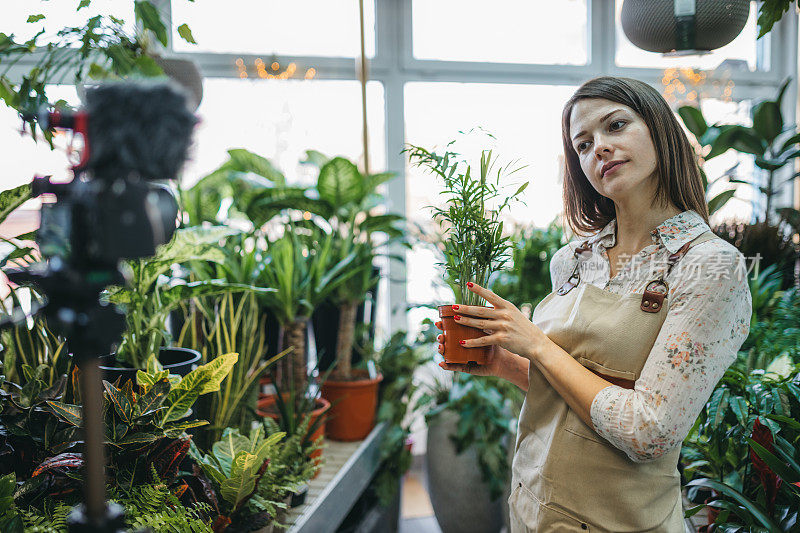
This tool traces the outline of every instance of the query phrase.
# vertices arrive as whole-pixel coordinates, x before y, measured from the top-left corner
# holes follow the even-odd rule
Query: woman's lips
[[[627,162],[623,162],[615,165],[611,167],[604,173],[603,173],[602,177],[605,177],[610,174],[614,172],[619,168]]]

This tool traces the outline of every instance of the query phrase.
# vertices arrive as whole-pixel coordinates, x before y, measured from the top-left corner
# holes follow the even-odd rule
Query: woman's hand
[[[522,390],[527,392],[529,385],[528,376],[530,361],[499,346],[491,345],[485,363],[481,365],[440,362],[439,366],[445,370],[463,372],[478,376],[492,376],[504,379],[516,385]],[[445,334],[441,333],[436,339],[440,342],[438,349],[440,355],[444,353]],[[435,322],[435,326],[441,330],[443,329],[442,321]]]
[[[446,370],[463,372],[479,376],[492,376],[504,378],[508,375],[508,362],[514,358],[520,357],[498,346],[491,346],[488,352],[485,363],[480,365],[474,364],[449,363],[445,362],[438,363],[440,367]],[[444,332],[438,335],[437,339],[439,343],[438,350],[440,354],[444,355],[444,349],[445,335]],[[443,325],[441,321],[434,323],[438,329],[443,330]]]
[[[501,348],[530,360],[534,358],[540,346],[549,341],[549,338],[514,305],[489,290],[472,283],[467,283],[468,288],[483,298],[494,307],[454,305],[452,309],[458,313],[454,318],[464,325],[483,330],[490,334],[486,336],[462,341],[462,345],[467,348],[485,346],[493,346]],[[497,350],[491,352],[496,354]]]

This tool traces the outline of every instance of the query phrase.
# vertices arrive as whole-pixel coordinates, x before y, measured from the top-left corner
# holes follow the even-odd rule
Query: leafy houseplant
[[[169,531],[179,533],[195,533],[206,532],[211,533],[210,518],[206,518],[213,510],[206,504],[198,502],[185,507],[161,480],[154,474],[153,484],[144,484],[125,491],[113,486],[109,487],[110,499],[124,507],[126,526],[137,532],[145,527],[155,531]],[[0,503],[0,527],[4,533],[44,532],[51,533],[68,533],[67,517],[72,510],[71,506],[62,501],[48,500],[44,502],[41,510],[34,507],[20,508],[14,504],[13,493],[16,486],[14,475],[10,474],[0,479],[0,498],[4,503]]]
[[[443,530],[458,531],[467,529],[492,531],[501,529],[502,523],[500,496],[509,483],[508,449],[514,417],[512,401],[508,396],[516,386],[507,386],[498,379],[455,373],[452,384],[439,383],[420,398],[420,404],[427,407],[426,419],[428,426],[426,468],[432,505]],[[463,516],[469,516],[474,523],[464,525]]]
[[[420,147],[411,146],[404,151],[409,153],[411,163],[438,176],[444,182],[444,189],[441,194],[446,198],[445,207],[433,207],[434,218],[440,225],[445,235],[444,249],[446,281],[454,291],[456,304],[481,305],[481,299],[466,286],[469,281],[486,288],[491,274],[501,268],[508,259],[507,254],[511,246],[509,237],[503,235],[503,222],[499,219],[502,213],[525,189],[529,182],[524,183],[512,194],[501,199],[501,183],[520,169],[499,168],[495,174],[492,150],[481,152],[479,177],[473,176],[471,166],[457,159],[457,154],[447,151],[441,156]],[[465,349],[458,344],[461,339],[483,336],[483,332],[456,323],[453,319],[452,306],[439,306],[445,333],[445,345],[444,356],[448,362],[484,362],[489,348],[477,348]]]
[[[377,187],[394,177],[393,173],[363,175],[354,163],[342,157],[328,159],[318,153],[309,153],[320,168],[316,188],[320,203],[325,209],[313,211],[318,215],[311,221],[323,227],[329,226],[334,239],[334,252],[331,257],[331,265],[351,256],[350,277],[338,286],[318,309],[317,316],[313,316],[318,352],[322,352],[321,363],[327,368],[326,352],[332,348],[317,328],[335,332],[335,361],[332,373],[322,386],[322,394],[332,405],[326,435],[333,440],[351,441],[363,439],[373,429],[377,402],[378,385],[382,377],[361,370],[353,371],[352,364],[357,314],[368,294],[376,285],[379,279],[373,264],[379,244],[385,245],[402,238],[402,232],[396,225],[403,218],[395,214],[378,214],[382,198],[377,192]],[[326,327],[328,322],[338,318],[338,328]],[[379,233],[388,237],[381,243],[377,242]]]
[[[326,399],[316,396],[314,391],[315,385],[309,382],[305,383],[306,389],[296,389],[293,382],[289,383],[289,389],[283,389],[277,379],[275,382],[276,394],[259,399],[257,414],[261,416],[266,423],[267,418],[273,420],[279,429],[289,436],[299,434],[301,446],[305,449],[315,465],[321,464],[322,450],[320,445],[328,419],[328,414],[331,405]],[[329,370],[320,377],[320,381],[325,382]],[[264,426],[268,431],[270,426]]]
[[[183,322],[176,344],[180,346],[199,350],[204,362],[226,351],[239,353],[239,361],[230,376],[223,384],[220,392],[210,396],[197,407],[211,421],[211,427],[197,444],[201,445],[219,440],[224,427],[237,427],[243,432],[249,431],[257,401],[259,381],[271,365],[287,354],[288,350],[269,358],[267,354],[268,347],[274,349],[276,344],[268,335],[266,314],[258,297],[259,276],[264,264],[261,246],[264,238],[260,232],[242,232],[227,239],[219,249],[225,257],[222,261],[194,261],[187,264],[189,274],[188,281],[224,281],[236,287],[250,287],[244,292],[226,292],[220,295],[195,298],[182,304]]]
[[[752,112],[753,127],[749,127],[733,124],[719,124],[709,125],[699,108],[691,106],[682,106],[678,111],[684,123],[701,145],[709,151],[703,158],[709,160],[731,149],[755,156],[755,165],[769,173],[766,187],[756,185],[746,180],[728,178],[730,183],[744,183],[756,188],[767,197],[765,211],[758,219],[769,224],[772,218],[772,201],[774,196],[780,193],[784,186],[798,178],[799,174],[794,174],[780,183],[775,183],[776,173],[800,156],[800,134],[793,125],[786,127],[781,111],[782,100],[789,82],[788,78],[781,86],[775,100],[762,101],[754,106]],[[790,208],[784,208],[777,211],[780,213],[797,211]],[[731,197],[734,191],[726,191]]]
[[[782,369],[773,363],[765,370],[756,368],[747,374],[738,368],[741,364],[741,360],[728,370],[684,442],[682,453],[685,463],[684,472],[692,482],[688,484],[690,500],[700,486],[714,489],[722,498],[708,504],[721,510],[715,521],[719,525],[736,517],[746,525],[766,527],[771,531],[789,531],[786,526],[797,519],[798,492],[795,486],[775,487],[775,479],[757,458],[763,455],[753,441],[775,453],[791,465],[799,459],[796,449],[800,426],[795,419],[800,406],[800,388],[797,381],[798,366],[790,365]],[[788,486],[800,480],[800,468],[795,474],[785,475],[785,469],[779,469],[780,475]]]
[[[125,311],[126,328],[117,352],[117,359],[135,368],[142,368],[147,359],[165,345],[170,337],[166,329],[166,321],[171,311],[177,309],[181,303],[194,298],[234,291],[254,291],[267,294],[271,289],[229,283],[219,280],[204,280],[192,282],[176,279],[172,280],[168,277],[173,265],[193,261],[206,261],[223,262],[225,257],[219,246],[219,241],[237,232],[225,227],[198,227],[178,229],[172,240],[159,248],[154,257],[129,261],[128,266],[131,272],[128,287],[111,287],[107,292],[108,300],[123,307]]]
[[[256,506],[257,512],[253,513],[248,506],[256,493],[259,482],[267,468],[272,450],[284,435],[280,432],[265,437],[263,428],[256,427],[246,436],[239,433],[238,429],[226,428],[220,441],[213,443],[210,454],[201,454],[195,447],[191,453],[217,489],[222,498],[220,514],[215,523],[214,531],[232,530],[247,523],[248,529],[259,524],[265,525],[275,518]]]
[[[43,317],[37,316],[27,323],[0,329],[0,355],[2,359],[2,373],[8,381],[24,385],[26,380],[22,369],[26,365],[33,369],[43,368],[48,373],[44,380],[47,386],[52,386],[59,377],[70,372],[71,358],[67,352],[65,339],[57,335],[48,327],[47,322]],[[11,239],[0,237],[3,245],[9,250],[4,257],[0,258],[0,269],[16,268],[37,262],[40,258],[38,252],[25,242],[34,238],[34,234],[30,233]],[[0,306],[0,318],[11,320],[15,313],[23,312],[22,297],[27,297],[34,304],[40,304],[40,296],[31,288],[11,288],[8,295],[9,307],[4,301]],[[4,221],[12,212],[30,198],[30,185],[26,184],[0,192],[0,224]]]
[[[502,271],[495,277],[491,286],[492,291],[522,309],[526,306],[534,306],[551,291],[551,282],[549,268],[550,261],[555,253],[564,243],[564,231],[555,221],[546,228],[517,228],[512,237],[512,257],[511,266],[506,270]]]
[[[56,417],[48,405],[49,401],[72,399],[69,395],[67,377],[62,374],[51,387],[46,384],[44,378],[48,372],[42,367],[32,368],[25,366],[23,370],[25,375],[25,382],[24,386],[0,378],[0,437],[0,465],[2,474],[13,472],[21,479],[27,479],[39,463],[48,457],[62,453],[76,446],[80,440],[78,430],[75,426]]]
[[[378,280],[373,271],[373,262],[378,244],[376,237],[381,232],[390,240],[381,244],[385,245],[402,237],[402,230],[395,225],[404,218],[395,214],[375,214],[383,198],[377,193],[377,187],[395,177],[395,173],[383,173],[371,175],[363,175],[354,163],[342,157],[336,157],[324,162],[321,166],[316,186],[320,201],[327,208],[316,214],[325,217],[335,237],[336,258],[341,259],[352,254],[357,258],[351,267],[358,272],[335,290],[330,297],[330,301],[339,307],[339,324],[335,354],[337,363],[331,377],[335,381],[352,381],[351,360],[356,323],[356,309],[363,301],[367,292],[374,287]],[[331,211],[327,217],[325,211]]]
[[[279,423],[270,418],[263,418],[264,433],[269,436],[276,434],[285,435],[273,449],[267,468],[257,488],[257,498],[268,503],[275,509],[277,517],[275,522],[282,525],[285,513],[290,505],[290,499],[294,493],[298,493],[307,482],[315,476],[319,469],[318,463],[314,457],[321,447],[318,441],[309,441],[307,437],[312,421],[312,417],[306,417],[297,427],[295,432],[290,434],[281,431]]]
[[[185,430],[208,424],[202,420],[187,420],[190,410],[199,396],[220,390],[221,383],[229,373],[237,360],[237,354],[231,352],[193,370],[183,378],[170,376],[152,355],[147,363],[147,369],[138,371],[136,388],[132,381],[127,381],[120,389],[104,380],[105,404],[106,442],[111,445],[112,453],[111,464],[117,484],[130,487],[137,483],[153,463],[163,466],[158,473],[163,479],[170,471],[174,477],[178,457],[186,454],[190,443],[184,436]],[[57,418],[77,428],[81,426],[82,420],[81,406],[48,400],[47,405]],[[177,457],[171,452],[175,449],[181,450]],[[165,443],[163,439],[173,440]]]
[[[265,359],[265,341],[264,320],[258,317],[259,308],[254,292],[236,294],[229,292],[220,296],[193,300],[191,310],[187,309],[187,317],[176,345],[200,351],[202,363],[209,362],[223,353],[236,352],[239,356],[238,362],[222,384],[220,390],[208,396],[199,411],[205,413],[211,424],[203,436],[203,441],[214,442],[220,439],[223,429],[236,426],[242,431],[250,427],[252,420],[252,413],[256,406],[256,388],[260,377],[287,352],[283,352],[269,359]]]
[[[775,225],[764,222],[758,222],[751,224],[728,222],[723,222],[713,228],[714,233],[735,246],[746,257],[759,262],[754,267],[754,274],[758,274],[760,270],[771,267],[778,271],[780,289],[786,289],[800,281],[795,279],[795,265],[800,251],[792,241],[792,237],[781,228],[782,224]]]

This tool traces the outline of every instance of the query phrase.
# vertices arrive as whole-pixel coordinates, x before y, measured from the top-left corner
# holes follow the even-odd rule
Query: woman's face
[[[655,149],[651,139],[649,129],[642,118],[628,106],[605,99],[591,98],[579,100],[573,107],[570,119],[570,139],[579,159],[581,168],[591,184],[598,193],[618,203],[645,198],[652,198],[657,185],[657,161]]]

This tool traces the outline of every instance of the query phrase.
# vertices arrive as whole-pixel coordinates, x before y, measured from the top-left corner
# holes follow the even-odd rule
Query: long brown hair
[[[562,116],[562,135],[564,151],[564,172],[563,195],[566,221],[576,234],[589,234],[602,228],[616,217],[613,200],[599,194],[592,186],[580,167],[578,156],[572,145],[569,132],[571,113],[575,104],[580,100],[591,98],[601,98],[628,106],[642,118],[647,126],[656,151],[658,181],[656,193],[650,204],[651,208],[659,204],[666,207],[671,203],[682,211],[693,209],[708,223],[708,210],[700,171],[692,148],[684,132],[664,98],[650,85],[635,79],[615,77],[597,77],[582,84],[566,104]]]

